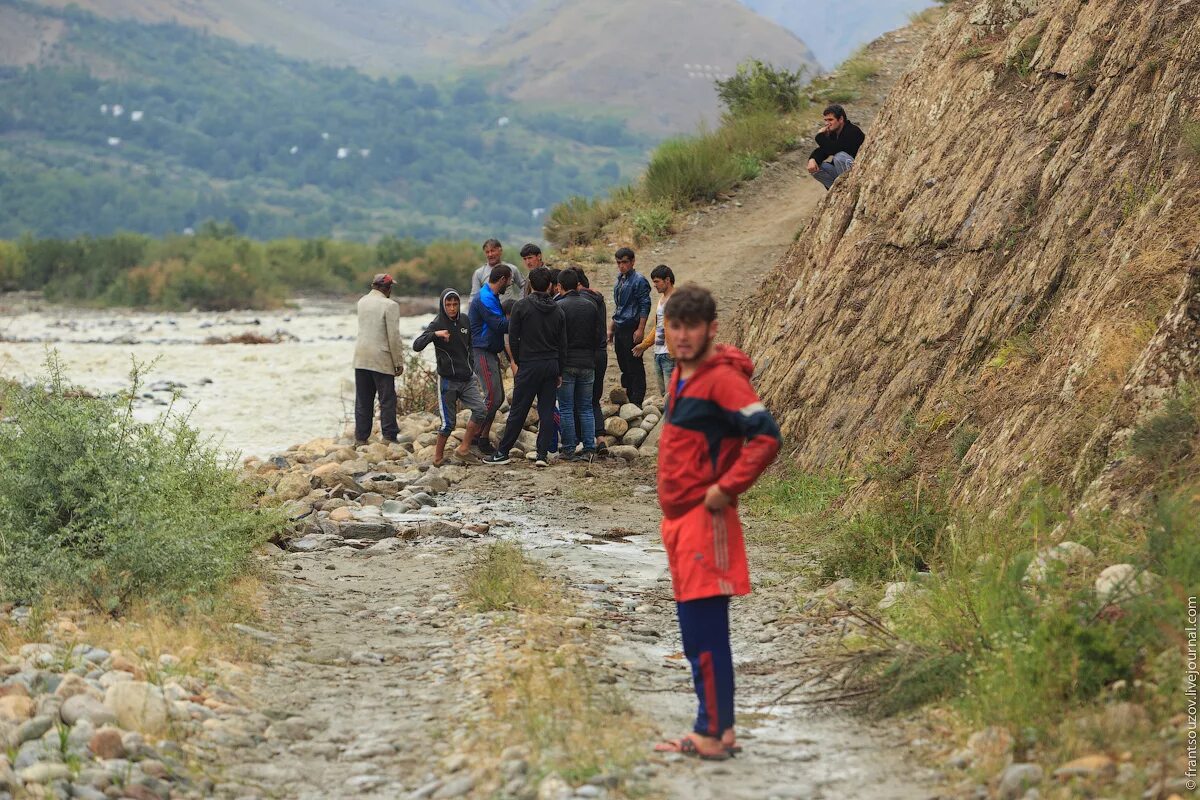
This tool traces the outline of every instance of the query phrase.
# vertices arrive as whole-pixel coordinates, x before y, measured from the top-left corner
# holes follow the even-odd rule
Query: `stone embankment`
[[[459,523],[440,517],[433,495],[445,491],[466,473],[452,455],[442,467],[431,467],[439,420],[435,414],[421,412],[402,417],[397,443],[376,442],[356,449],[351,438],[313,440],[267,460],[248,459],[244,468],[267,486],[266,501],[281,504],[297,535],[285,544],[291,550],[314,551],[346,544],[376,553],[396,546],[396,541],[426,536],[454,536],[487,533],[486,523]],[[605,434],[597,438],[609,457],[626,461],[655,456],[657,450],[648,443],[663,414],[659,402],[647,399],[641,407],[629,402],[624,390],[616,387],[602,406]],[[536,453],[537,417],[533,411],[511,454],[532,460]],[[447,447],[447,454],[462,440],[470,412],[460,412]],[[495,431],[503,430],[508,405],[497,418]]]
[[[0,799],[28,797],[155,800],[209,796],[214,784],[191,769],[191,755],[180,742],[190,738],[199,739],[232,718],[256,718],[239,697],[220,684],[209,682],[181,668],[196,653],[113,653],[80,641],[81,632],[66,617],[59,619],[47,641],[25,644],[0,664]],[[209,667],[228,676],[242,671],[230,663],[213,663]],[[29,609],[10,610],[15,622],[22,622]]]

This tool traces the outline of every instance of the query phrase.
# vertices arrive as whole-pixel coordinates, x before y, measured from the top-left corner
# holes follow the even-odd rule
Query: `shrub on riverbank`
[[[0,424],[0,598],[23,603],[78,601],[103,612],[118,613],[146,600],[176,608],[213,602],[235,580],[252,568],[252,550],[278,530],[275,517],[254,507],[252,489],[239,481],[231,463],[176,414],[150,425],[135,420],[129,399],[137,390],[136,368],[127,394],[100,399],[72,389],[52,356],[45,385],[8,388],[2,405],[5,417]]]

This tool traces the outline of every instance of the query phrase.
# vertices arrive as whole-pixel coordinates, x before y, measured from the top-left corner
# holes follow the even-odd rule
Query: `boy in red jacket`
[[[729,597],[751,592],[741,524],[737,512],[737,497],[747,490],[776,457],[781,444],[778,427],[750,384],[753,368],[750,359],[737,348],[715,342],[717,328],[715,300],[707,290],[692,284],[675,290],[664,311],[667,338],[678,362],[670,381],[658,457],[658,496],[663,513],[662,538],[667,552],[685,654],[691,665],[699,708],[693,732],[677,740],[661,743],[655,750],[682,753],[710,760],[723,760],[739,750],[734,737],[734,676],[729,631]]]

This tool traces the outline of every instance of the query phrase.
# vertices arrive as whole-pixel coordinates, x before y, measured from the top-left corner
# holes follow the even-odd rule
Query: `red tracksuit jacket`
[[[658,454],[658,498],[664,514],[662,532],[671,570],[676,600],[683,601],[721,595],[741,595],[751,591],[744,545],[735,505],[720,513],[710,512],[703,504],[704,494],[715,483],[735,498],[746,491],[775,458],[781,445],[778,427],[750,384],[753,367],[749,358],[734,346],[717,344],[713,355],[678,390],[679,368],[672,374]]]

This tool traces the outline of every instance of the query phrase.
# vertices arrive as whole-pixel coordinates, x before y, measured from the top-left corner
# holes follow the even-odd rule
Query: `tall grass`
[[[597,775],[627,769],[644,758],[643,741],[647,731],[625,694],[600,681],[589,661],[596,653],[595,633],[587,628],[569,628],[561,623],[572,611],[571,598],[515,545],[501,542],[489,545],[468,569],[462,594],[470,607],[481,612],[514,612],[504,623],[520,633],[488,660],[494,672],[482,681],[492,713],[475,733],[477,747],[493,756],[508,744],[529,748],[534,777],[554,772],[575,784]]]
[[[215,603],[227,586],[252,568],[251,550],[278,530],[278,519],[254,507],[252,489],[239,481],[232,463],[176,414],[167,414],[159,423],[145,424],[135,420],[131,400],[138,391],[138,370],[134,368],[129,389],[119,397],[97,398],[69,386],[55,357],[49,358],[44,385],[10,388],[3,401],[5,419],[0,424],[0,597],[19,602],[81,603],[114,614],[143,601],[154,601],[176,609]]]

